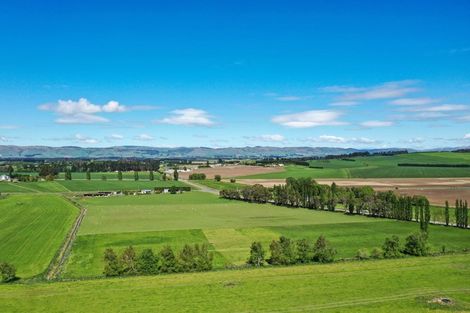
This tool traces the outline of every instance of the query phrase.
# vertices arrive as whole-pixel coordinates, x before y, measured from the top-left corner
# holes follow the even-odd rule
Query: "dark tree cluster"
[[[11,264],[5,262],[1,262],[3,263],[0,263],[0,273],[2,278],[2,282],[11,282],[17,279],[16,274],[16,268]]]
[[[189,175],[189,180],[204,180],[206,179],[206,175],[203,173],[193,173]]]
[[[113,249],[109,248],[104,251],[104,263],[105,261],[104,272],[105,276],[121,276],[144,275],[153,275],[165,273],[194,272],[208,271],[212,269],[213,253],[209,252],[207,244],[186,245],[179,251],[176,254],[170,246],[165,246],[156,254],[150,249],[144,249],[139,255],[131,245],[124,250],[120,256],[115,253]]]
[[[392,191],[374,191],[370,186],[354,187],[339,187],[334,182],[331,186],[318,184],[313,179],[307,178],[287,178],[285,185],[276,185],[272,188],[268,188],[258,184],[252,186],[248,186],[240,190],[230,190],[226,189],[220,191],[220,196],[227,199],[242,200],[252,202],[263,203],[270,202],[277,205],[307,208],[310,209],[335,211],[338,204],[342,204],[348,214],[360,214],[409,221],[413,220],[413,212],[416,213],[415,219],[422,222],[422,227],[426,229],[430,219],[429,202],[425,197],[419,196],[398,196]],[[421,220],[420,210],[424,210]]]
[[[456,200],[455,205],[455,212],[456,226],[462,228],[467,228],[468,226],[468,204],[466,200],[465,201],[461,200]]]
[[[286,265],[303,264],[315,262],[322,263],[328,263],[333,262],[336,254],[336,250],[332,248],[326,240],[324,236],[320,236],[315,243],[307,241],[307,239],[293,240],[282,235],[278,240],[273,240],[269,247],[270,253],[270,257],[266,259],[264,250],[260,242],[253,242],[250,249],[250,255],[247,264],[259,267],[265,264],[265,262],[271,265]]]

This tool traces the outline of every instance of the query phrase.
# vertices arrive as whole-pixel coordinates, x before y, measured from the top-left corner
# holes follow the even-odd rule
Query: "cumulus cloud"
[[[110,101],[103,105],[94,104],[85,98],[81,98],[77,101],[71,100],[58,100],[57,103],[39,105],[41,106],[37,107],[41,110],[54,112],[57,116],[55,121],[60,124],[80,124],[103,123],[107,122],[110,120],[97,114],[100,113],[111,113],[124,112],[134,110],[147,110],[154,109],[157,107],[149,106],[125,106],[114,100]]]
[[[285,141],[285,137],[283,135],[277,134],[264,134],[266,135],[254,136],[246,136],[243,138],[254,141],[273,142],[281,142]]]
[[[127,110],[125,106],[119,104],[119,102],[115,101],[110,101],[105,105],[104,105],[101,107],[102,111],[107,112],[123,112]]]
[[[326,92],[339,94],[339,102],[360,101],[372,100],[391,99],[406,96],[407,94],[419,91],[419,90],[416,86],[419,81],[413,80],[404,80],[402,81],[387,82],[379,85],[368,87],[340,86],[332,86],[321,88],[322,91]]]
[[[108,136],[107,135],[106,139],[112,141],[116,141],[123,140],[124,138],[124,136],[119,134],[112,134]]]
[[[385,121],[373,120],[369,120],[371,121],[367,121],[360,123],[361,126],[365,128],[386,127],[388,127],[393,125],[394,123],[390,121]]]
[[[413,106],[424,105],[433,103],[437,102],[437,100],[430,98],[399,98],[401,99],[396,99],[389,102],[390,104],[402,106]]]
[[[211,126],[215,124],[210,115],[206,111],[198,109],[190,108],[175,110],[171,112],[173,114],[170,116],[154,122],[159,123],[175,125],[198,126]]]
[[[144,134],[140,134],[134,138],[137,140],[142,141],[150,141],[154,140],[154,137],[148,134],[142,133]]]
[[[86,136],[85,136],[81,134],[76,134],[74,138],[75,140],[76,141],[83,144],[95,144],[99,143],[99,140]]]
[[[322,126],[329,126],[342,125],[347,124],[338,120],[338,118],[343,114],[340,112],[328,110],[312,110],[303,112],[291,114],[279,115],[272,118],[272,122],[288,127],[293,128],[306,128]]]

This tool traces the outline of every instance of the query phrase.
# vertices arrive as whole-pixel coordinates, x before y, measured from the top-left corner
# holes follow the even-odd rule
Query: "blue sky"
[[[470,145],[470,1],[366,1],[107,1],[16,1],[2,4],[0,11],[0,110],[0,144],[64,146],[68,145],[91,146],[135,145],[158,146],[205,146],[214,147],[263,145],[282,146],[396,147],[426,148]]]

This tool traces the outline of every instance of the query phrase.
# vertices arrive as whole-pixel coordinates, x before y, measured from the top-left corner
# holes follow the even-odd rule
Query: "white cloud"
[[[442,105],[423,107],[417,107],[404,109],[403,111],[412,112],[444,112],[463,111],[469,109],[469,106],[460,104],[442,104]]]
[[[285,141],[285,137],[283,135],[277,134],[264,134],[266,135],[254,136],[247,136],[243,138],[254,141],[273,142],[281,142]]]
[[[79,114],[67,115],[63,115],[58,117],[55,121],[59,124],[87,124],[102,123],[109,122],[109,120],[108,119],[97,115],[80,113]]]
[[[97,114],[100,113],[113,113],[130,111],[135,110],[150,110],[155,109],[158,107],[148,106],[125,106],[114,100],[110,101],[103,105],[95,105],[85,98],[81,98],[77,101],[71,100],[58,100],[58,102],[54,104],[44,104],[37,107],[41,110],[54,112],[58,116],[55,121],[60,124],[80,124],[103,123],[108,122],[110,120]]]
[[[107,112],[123,112],[127,110],[125,106],[119,104],[119,102],[115,101],[109,101],[107,104],[102,106],[102,111]]]
[[[155,138],[150,135],[143,133],[145,134],[141,134],[135,137],[136,140],[143,141],[150,141],[155,140],[153,139]]]
[[[387,82],[379,85],[368,87],[337,86],[333,86],[325,87],[320,90],[327,92],[341,94],[338,101],[342,102],[372,100],[389,99],[401,97],[420,90],[415,85],[419,82],[415,80],[404,80],[402,81]]]
[[[374,120],[370,120],[372,121],[367,121],[360,123],[361,126],[365,128],[386,127],[388,127],[393,125],[394,123],[390,121],[384,121]]]
[[[470,133],[466,133],[468,134],[465,134],[463,138],[466,139],[470,139]]]
[[[343,144],[364,144],[366,145],[375,144],[379,142],[376,140],[364,137],[360,137],[356,138],[357,137],[347,138],[338,136],[330,135],[321,135],[321,136],[310,138],[308,138],[309,141],[326,143]]]
[[[413,144],[419,144],[424,143],[425,140],[423,138],[419,137],[414,137],[416,138],[411,138],[405,141],[408,143]]]
[[[336,136],[328,135],[320,135],[318,139],[323,142],[340,143],[345,143],[347,140],[345,138]]]
[[[343,114],[337,111],[323,110],[310,110],[312,111],[307,111],[293,114],[279,115],[272,118],[272,122],[288,127],[295,128],[305,128],[323,126],[329,126],[342,125],[347,124],[337,120]]]
[[[212,119],[212,118],[206,111],[192,108],[185,109],[175,110],[170,113],[174,114],[161,120],[157,120],[156,123],[160,123],[176,125],[197,126],[211,126],[215,124]]]
[[[332,106],[353,106],[358,104],[358,102],[356,101],[336,101],[338,102],[333,102],[328,105]]]
[[[116,140],[114,141],[123,140],[124,138],[124,136],[119,134],[112,134],[106,138],[109,140]]]
[[[0,136],[0,142],[8,142],[8,138],[7,138],[4,136]]]
[[[402,98],[394,100],[393,100],[389,102],[390,104],[404,106],[412,106],[430,104],[436,102],[437,100],[430,98]]]
[[[302,99],[302,97],[296,96],[282,96],[274,98],[279,101],[297,101]]]
[[[81,134],[76,134],[74,138],[77,142],[87,144],[96,144],[100,142],[96,139],[85,136]]]

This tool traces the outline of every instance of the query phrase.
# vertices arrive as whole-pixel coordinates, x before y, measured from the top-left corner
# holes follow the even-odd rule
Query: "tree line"
[[[329,263],[334,262],[337,252],[326,239],[322,234],[314,243],[306,239],[293,240],[282,235],[278,240],[273,240],[269,246],[270,256],[266,257],[266,252],[261,242],[256,241],[251,244],[249,257],[246,263],[252,266],[259,267],[266,264],[273,265],[282,265],[284,266],[297,264],[320,263]],[[401,246],[398,235],[390,238],[386,238],[382,246],[373,248],[371,252],[364,248],[357,251],[355,258],[361,260],[369,259],[394,258],[398,258],[405,255],[416,256],[425,256],[429,254],[430,250],[427,240],[428,236],[426,232],[422,231],[411,234],[405,238],[405,245]]]
[[[208,251],[208,244],[203,244],[187,245],[179,251],[176,254],[170,246],[165,246],[156,254],[150,249],[145,249],[138,255],[132,246],[127,247],[119,256],[113,249],[107,248],[104,253],[104,275],[109,277],[114,276],[151,275],[166,273],[191,272],[210,271],[212,268],[213,253]]]
[[[467,228],[468,226],[468,204],[466,200],[464,201],[460,199],[455,201],[455,214],[456,226],[460,228]],[[448,205],[446,202],[446,207],[448,207]]]
[[[276,205],[307,208],[308,209],[335,211],[338,204],[342,205],[347,213],[352,214],[364,214],[376,217],[392,218],[393,219],[410,221],[414,219],[422,224],[422,228],[426,228],[430,221],[430,205],[428,199],[423,196],[398,196],[392,191],[374,191],[370,186],[352,187],[340,187],[333,183],[330,185],[321,185],[309,178],[287,178],[285,185],[276,185],[271,188],[265,187],[259,184],[252,185],[239,190],[235,189],[230,190],[226,189],[220,191],[220,196],[229,199],[240,200],[259,203],[265,203],[270,202]]]

